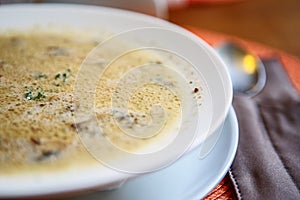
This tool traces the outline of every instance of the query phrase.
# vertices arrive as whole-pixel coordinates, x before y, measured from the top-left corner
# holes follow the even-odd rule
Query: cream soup
[[[79,33],[60,33],[40,31],[29,31],[23,32],[11,31],[0,34],[0,157],[0,173],[38,169],[61,169],[76,164],[97,163],[81,143],[80,137],[85,139],[92,145],[98,145],[97,137],[105,138],[120,149],[130,152],[153,143],[159,138],[169,138],[168,134],[175,132],[179,125],[181,118],[181,98],[171,89],[177,85],[172,82],[172,75],[163,70],[156,72],[151,69],[146,69],[146,73],[132,70],[141,64],[147,63],[160,65],[165,62],[161,57],[150,51],[143,51],[123,56],[111,63],[101,76],[95,88],[94,105],[94,111],[90,116],[96,116],[97,122],[96,124],[88,118],[83,118],[74,122],[74,117],[79,109],[83,108],[82,102],[75,102],[73,97],[74,87],[80,66],[88,54],[104,37],[95,38]],[[124,134],[124,131],[134,132],[135,129],[147,130],[142,128],[149,125],[149,122],[154,123],[154,129],[159,132],[153,137],[144,137],[140,138],[136,135]],[[158,84],[154,81],[150,84],[144,84],[131,92],[130,88],[139,73],[141,80],[147,80],[148,74],[157,75]],[[189,94],[201,99],[201,88],[192,78],[188,83],[193,86]],[[164,113],[149,114],[154,105],[159,105],[163,108]],[[94,130],[96,126],[100,126],[100,136],[95,137]],[[117,108],[111,109],[113,101],[118,104]],[[129,78],[119,82],[127,74]],[[128,85],[124,90],[123,85]],[[156,122],[151,117],[157,118]],[[88,92],[83,90],[83,94]]]

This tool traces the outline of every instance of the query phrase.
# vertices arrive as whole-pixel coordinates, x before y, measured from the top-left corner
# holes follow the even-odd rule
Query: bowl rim
[[[99,11],[121,17],[125,15],[130,18],[138,17],[144,21],[159,26],[168,28],[172,30],[176,30],[190,38],[197,43],[205,48],[213,60],[217,62],[220,67],[223,78],[227,84],[225,93],[228,94],[225,104],[224,112],[221,115],[211,128],[211,132],[216,131],[220,125],[224,122],[231,105],[233,95],[231,82],[229,74],[223,62],[211,46],[210,46],[198,36],[179,26],[164,20],[147,15],[131,11],[123,10],[112,8],[97,6],[77,4],[58,4],[52,3],[50,4],[45,3],[41,4],[20,4],[4,5],[0,7],[0,16],[6,13],[22,11],[30,12],[31,11],[36,10],[52,12],[53,10],[56,12],[74,11],[75,8],[77,12],[99,12]],[[86,180],[84,187],[81,184],[75,183],[67,188],[53,188],[53,185],[49,185],[41,190],[36,191],[28,190],[27,186],[20,188],[16,187],[12,188],[10,184],[6,184],[7,187],[0,189],[0,197],[11,197],[32,196],[66,192],[89,189],[102,184],[103,185],[107,184],[107,182],[99,183],[101,182],[92,182]],[[135,174],[129,174],[108,170],[104,173],[111,177],[109,183],[122,181],[137,175]],[[0,30],[3,25],[7,22],[0,22]],[[24,176],[25,179],[34,178],[31,176]],[[193,145],[188,151],[193,149],[198,145]],[[34,179],[35,183],[39,184],[35,177]],[[95,168],[94,170],[99,170],[99,168]],[[0,183],[2,183],[1,178],[0,179]],[[105,170],[103,167],[101,170]]]

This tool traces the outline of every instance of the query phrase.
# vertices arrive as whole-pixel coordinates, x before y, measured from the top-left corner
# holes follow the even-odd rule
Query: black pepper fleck
[[[31,142],[37,145],[41,145],[41,141],[38,139],[31,137],[30,140]]]

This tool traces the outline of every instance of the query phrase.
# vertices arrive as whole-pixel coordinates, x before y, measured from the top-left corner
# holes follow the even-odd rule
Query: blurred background
[[[61,2],[100,5],[108,6],[132,10],[152,15],[163,18],[180,25],[185,26],[218,32],[231,35],[261,43],[284,51],[300,58],[300,0],[84,0],[0,0],[0,4],[30,2],[39,3],[48,2],[52,3]]]
[[[218,0],[200,0],[196,1],[192,1],[191,5],[180,8],[174,8],[169,10],[169,20],[175,23],[223,33],[233,35],[246,39],[265,44],[272,47],[279,49],[296,56],[300,59],[300,0],[247,0],[239,1],[223,0],[216,1]]]

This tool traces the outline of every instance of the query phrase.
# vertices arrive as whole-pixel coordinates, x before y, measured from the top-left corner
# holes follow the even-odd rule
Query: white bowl
[[[183,28],[157,18],[137,13],[121,10],[102,7],[64,4],[39,4],[35,5],[29,4],[23,5],[18,5],[0,6],[0,31],[8,28],[19,29],[27,29],[36,25],[47,26],[50,24],[57,26],[66,26],[74,28],[84,30],[101,28],[116,33],[125,32],[133,29],[140,30],[146,30],[138,28],[148,27],[149,30],[158,30],[158,32],[151,34],[145,34],[142,39],[154,41],[162,47],[182,56],[194,65],[201,74],[203,83],[207,89],[208,101],[211,107],[208,107],[205,102],[200,110],[197,131],[200,132],[207,128],[207,131],[202,138],[197,136],[195,141],[181,154],[152,159],[151,165],[142,165],[143,171],[148,172],[161,168],[171,163],[184,154],[203,143],[207,137],[213,134],[223,123],[231,105],[232,97],[232,87],[229,75],[224,64],[210,46],[198,37]],[[78,172],[76,167],[67,170],[62,172],[32,172],[32,174],[16,175],[0,176],[0,197],[19,197],[63,193],[84,190],[94,188],[103,189],[107,189],[117,185],[139,174],[133,173],[126,173],[100,165],[98,166],[89,167],[85,170]],[[201,125],[204,120],[206,124]],[[161,27],[162,29],[152,27]]]

